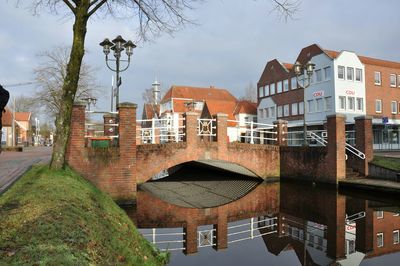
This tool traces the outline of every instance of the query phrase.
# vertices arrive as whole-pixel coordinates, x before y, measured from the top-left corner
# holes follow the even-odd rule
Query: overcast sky
[[[229,89],[237,98],[244,94],[244,88],[251,82],[256,84],[267,61],[276,58],[283,62],[293,63],[300,49],[315,42],[326,49],[337,50],[350,50],[363,55],[400,62],[400,0],[360,0],[356,1],[340,0],[303,0],[295,20],[283,21],[274,13],[270,13],[272,7],[271,0],[244,1],[240,0],[208,0],[187,15],[196,21],[197,25],[190,25],[172,36],[163,35],[152,42],[140,43],[134,51],[132,66],[122,76],[123,83],[121,87],[120,101],[138,102],[141,114],[142,93],[158,77],[164,91],[172,85],[213,86]],[[34,16],[26,9],[16,8],[13,0],[1,0],[0,8],[0,84],[10,84],[33,81],[32,69],[37,65],[37,53],[61,45],[70,45],[72,37],[72,20],[43,12],[38,16]],[[98,44],[106,37],[112,39],[120,34],[126,39],[131,39],[135,42],[135,20],[110,20],[91,19],[88,27],[85,62],[98,68],[97,77],[100,84],[106,89],[100,100],[99,109],[109,108],[109,91],[112,73],[106,68],[102,51]],[[12,95],[30,95],[36,92],[34,86],[8,88]]]

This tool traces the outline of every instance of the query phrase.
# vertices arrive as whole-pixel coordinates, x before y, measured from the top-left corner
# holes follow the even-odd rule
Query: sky
[[[255,87],[267,62],[276,58],[282,62],[293,63],[302,48],[315,42],[325,49],[341,51],[346,50],[353,51],[360,55],[400,62],[400,0],[302,0],[294,19],[284,20],[280,18],[278,13],[271,13],[272,0],[208,0],[196,5],[194,9],[185,14],[197,23],[187,26],[173,35],[163,34],[149,42],[138,42],[132,58],[131,66],[122,74],[122,84],[120,88],[120,102],[133,102],[139,105],[138,116],[141,116],[143,91],[151,86],[156,77],[161,84],[162,90],[166,91],[173,85],[181,85],[206,87],[213,86],[227,89],[236,97],[243,96],[247,86],[252,83]],[[43,12],[35,16],[29,10],[15,6],[15,0],[1,0],[0,6],[0,84],[4,85],[34,81],[33,69],[38,65],[38,54],[46,50],[50,50],[58,46],[70,46],[72,42],[72,19],[61,14],[56,15]],[[136,43],[136,19],[117,20],[110,18],[106,20],[95,17],[90,19],[87,32],[85,62],[97,69],[96,77],[103,91],[95,108],[102,110],[109,110],[111,80],[112,72],[106,68],[100,42],[106,37],[112,40],[119,35]],[[8,88],[12,96],[24,95],[29,96],[34,95],[36,89],[34,85]]]

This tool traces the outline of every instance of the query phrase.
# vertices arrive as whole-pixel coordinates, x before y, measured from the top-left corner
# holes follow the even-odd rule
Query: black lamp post
[[[315,64],[310,61],[303,65],[297,61],[294,65],[294,72],[296,76],[296,80],[299,85],[304,89],[304,104],[303,125],[303,136],[304,146],[308,145],[307,136],[306,114],[305,90],[306,88],[310,86],[311,82],[311,77],[312,77],[315,66]],[[300,76],[304,76],[302,78],[302,86],[299,81]]]
[[[123,39],[119,34],[111,43],[107,38],[99,44],[103,47],[103,51],[105,55],[105,59],[107,67],[112,71],[116,73],[116,91],[115,95],[116,99],[116,107],[119,103],[119,87],[121,84],[120,72],[127,70],[130,64],[130,58],[133,53],[133,49],[137,46],[133,42],[129,40],[127,41]],[[124,49],[128,58],[127,60],[121,59],[122,53]],[[108,56],[112,49],[114,54],[115,59],[109,59]],[[127,62],[126,68],[120,69],[120,62]],[[109,61],[113,61],[116,65],[115,69],[109,66]],[[113,109],[113,99],[114,95],[112,92],[111,101],[111,112]]]

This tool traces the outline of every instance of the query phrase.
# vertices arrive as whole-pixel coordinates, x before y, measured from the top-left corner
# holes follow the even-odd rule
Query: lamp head
[[[105,55],[107,55],[110,53],[110,49],[112,45],[113,47],[113,43],[109,41],[109,39],[107,38],[103,40],[99,45],[103,47],[103,51]]]
[[[293,67],[295,75],[298,76],[302,74],[302,66],[297,60]]]
[[[120,36],[122,35],[119,35],[113,40],[112,41],[118,50],[122,51],[123,47],[123,46],[126,42],[126,40],[125,40]]]
[[[126,50],[126,54],[129,56],[131,56],[133,53],[133,49],[137,47],[136,46],[133,42],[129,40],[129,41],[124,44],[124,46]]]

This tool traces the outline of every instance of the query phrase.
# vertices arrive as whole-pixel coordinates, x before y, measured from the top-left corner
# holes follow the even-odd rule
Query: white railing
[[[199,248],[204,247],[216,246],[215,240],[215,236],[214,235],[216,231],[215,229],[210,229],[212,230],[202,230],[198,231],[198,246]]]
[[[362,211],[351,215],[346,217],[345,222],[346,224],[350,224],[359,219],[365,218],[366,216],[366,212]]]
[[[137,120],[137,136],[136,138],[140,140],[142,144],[151,144],[160,143],[175,142],[179,142],[183,141],[183,137],[185,136],[184,123],[185,118],[181,118],[173,120],[168,118],[160,119],[152,118],[154,119]]]
[[[198,136],[208,136],[212,137],[216,136],[216,119],[204,119],[198,118],[197,133]]]
[[[324,146],[328,143],[325,138],[322,137],[318,135],[312,131],[307,131],[307,137],[312,140],[314,140],[320,144],[320,145]]]
[[[257,143],[261,144],[265,144],[269,142],[273,142],[277,141],[276,125],[257,123],[252,121],[248,122],[243,122],[236,120],[227,120],[228,124],[233,122],[236,126],[228,126],[228,133],[229,141],[232,142],[237,141],[242,142],[243,139],[247,143],[253,144]]]
[[[346,150],[363,160],[366,158],[365,154],[353,146],[347,143],[345,145]],[[347,160],[347,155],[346,158]]]
[[[276,228],[277,224],[277,217],[269,218],[262,217],[258,217],[258,219],[252,218],[251,217],[250,222],[242,224],[230,226],[228,227],[228,243],[233,243],[246,240],[253,239],[257,237],[260,237],[264,235],[272,234],[277,232]],[[259,230],[262,229],[269,229],[269,231],[262,233]],[[236,236],[236,238],[229,240],[232,236]],[[238,229],[241,231],[236,231]]]
[[[155,245],[162,251],[171,251],[184,250],[183,243],[185,243],[185,234],[184,232],[164,233],[157,233],[156,228],[151,228],[152,232],[149,234],[143,234],[144,237],[149,241]],[[167,239],[169,238],[174,238],[172,239]]]

